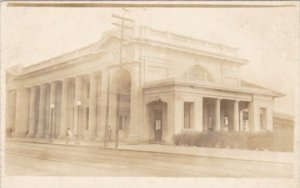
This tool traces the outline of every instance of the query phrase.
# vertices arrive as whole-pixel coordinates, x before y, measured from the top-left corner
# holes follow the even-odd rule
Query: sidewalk
[[[294,155],[290,152],[281,152],[261,151],[245,150],[213,148],[188,147],[171,145],[153,144],[135,144],[135,145],[123,143],[119,143],[118,150],[136,151],[147,152],[162,153],[178,155],[184,155],[204,157],[220,158],[233,159],[254,161],[269,162],[283,163],[288,164],[293,164],[294,160]],[[49,142],[49,139],[41,138],[6,138],[7,141],[14,141],[36,143],[54,144],[63,145],[67,143],[62,139],[54,139],[53,142]],[[95,141],[81,141],[79,146],[86,146],[103,147],[103,142]],[[113,149],[116,143],[112,142],[108,145],[107,149]],[[69,145],[75,145],[73,143]]]

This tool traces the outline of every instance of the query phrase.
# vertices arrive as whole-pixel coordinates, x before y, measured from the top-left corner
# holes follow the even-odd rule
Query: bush
[[[276,130],[273,132],[274,136],[273,145],[273,150],[276,151],[290,152],[293,151],[294,143],[294,139],[293,130],[290,129],[286,130],[282,129],[280,130]]]
[[[180,133],[173,136],[173,142],[177,145],[197,146],[200,147],[221,147],[240,148],[244,148],[246,145],[246,135],[248,135],[244,133],[232,132],[202,132],[188,131],[184,131]]]
[[[273,150],[273,143],[274,137],[273,133],[269,131],[260,131],[262,132],[253,133],[249,135],[247,142],[247,147],[248,149],[259,150]]]
[[[259,150],[282,151],[293,151],[293,133],[285,130],[277,131],[261,131],[256,133],[234,132],[225,132],[221,131],[217,132],[210,132],[188,131],[185,130],[180,133],[173,136],[173,141],[175,145],[193,146],[202,147],[227,148],[244,149]]]

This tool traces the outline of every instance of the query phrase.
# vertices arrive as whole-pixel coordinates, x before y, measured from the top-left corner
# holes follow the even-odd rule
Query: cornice
[[[106,34],[102,39],[97,42],[87,46],[62,55],[37,64],[31,65],[22,69],[19,75],[24,75],[33,73],[38,72],[42,70],[48,69],[47,72],[54,70],[53,67],[63,67],[70,62],[73,62],[72,64],[77,64],[73,61],[77,62],[83,62],[79,59],[86,59],[89,57],[96,56],[100,53],[108,50],[104,49],[101,49],[101,45],[102,45],[109,40],[113,38],[118,40],[120,37],[117,33],[112,32]],[[155,40],[151,39],[146,36],[139,37],[125,36],[124,41],[124,45],[138,44],[149,45],[170,49],[183,52],[216,59],[229,62],[241,64],[246,64],[247,60],[241,58],[230,56],[224,54],[205,51],[205,49],[201,50],[188,45],[190,43],[180,45],[172,42],[172,40],[168,40],[163,37],[162,40]],[[194,40],[189,37],[185,37],[191,40]],[[215,45],[223,47],[222,45],[214,44]],[[173,37],[178,35],[172,34]],[[164,34],[170,34],[169,32]]]
[[[199,82],[197,83],[186,80],[175,78],[170,78],[164,80],[149,82],[150,83],[145,83],[143,87],[144,90],[152,89],[169,86],[174,86],[172,87],[180,86],[196,88],[203,88],[231,92],[244,93],[262,95],[276,97],[281,97],[284,95],[274,92],[273,90],[267,89],[259,89],[246,87],[240,86],[231,87],[209,82]]]

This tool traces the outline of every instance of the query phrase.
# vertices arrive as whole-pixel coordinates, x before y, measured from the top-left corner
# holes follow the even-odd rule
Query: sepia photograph
[[[5,188],[24,187],[169,187],[267,187],[298,188],[300,175],[299,156],[299,49],[299,1],[228,2],[218,1],[84,1],[1,1],[1,186]]]

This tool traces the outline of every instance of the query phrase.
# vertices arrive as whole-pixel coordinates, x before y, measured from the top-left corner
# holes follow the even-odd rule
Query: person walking
[[[69,144],[70,141],[71,143],[72,137],[73,136],[71,131],[70,128],[67,128],[65,135],[66,137],[66,144]]]

